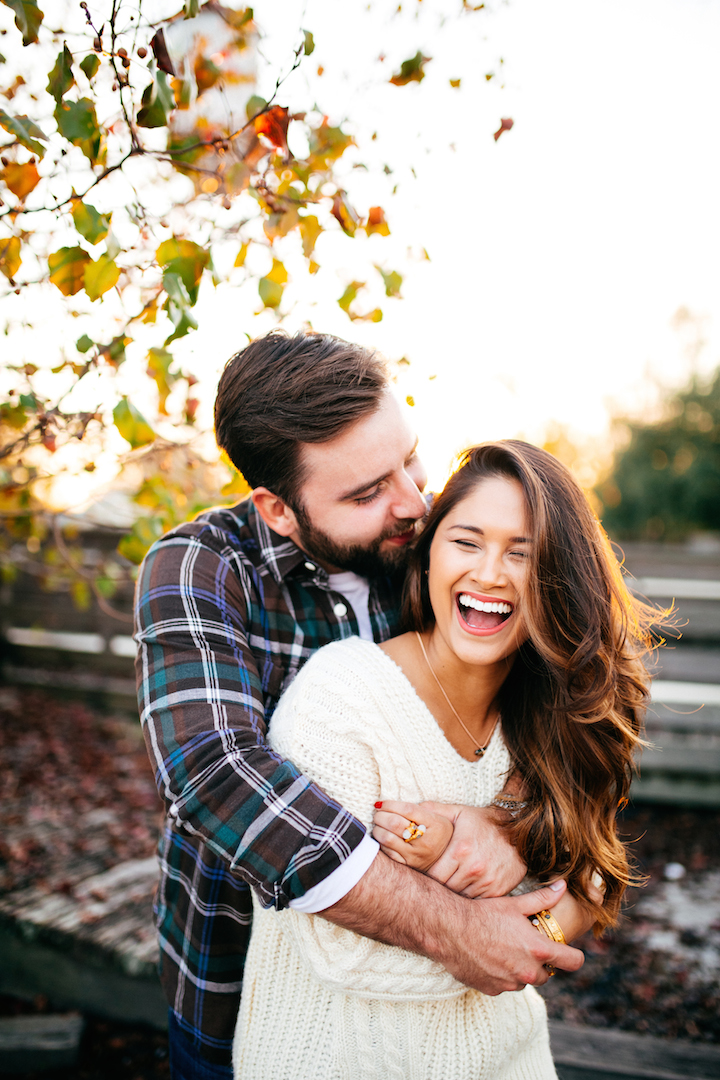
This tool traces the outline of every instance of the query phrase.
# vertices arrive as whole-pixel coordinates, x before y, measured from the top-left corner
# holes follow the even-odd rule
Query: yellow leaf
[[[235,261],[234,264],[235,267],[241,267],[244,265],[247,253],[249,247],[249,243],[245,241],[241,246]]]
[[[226,497],[238,495],[243,497],[249,494],[252,489],[240,472],[233,467],[231,480],[221,488],[221,495]]]
[[[288,280],[288,275],[285,267],[283,263],[277,259],[273,259],[273,265],[271,271],[266,277],[271,281],[277,284],[282,285],[286,284]]]
[[[21,259],[20,255],[21,243],[20,239],[15,237],[0,239],[0,270],[7,278],[12,279],[15,275],[21,264]]]
[[[1,171],[0,175],[11,192],[20,199],[24,199],[39,183],[40,177],[35,164],[24,164],[10,163]]]
[[[155,433],[143,416],[128,399],[124,398],[118,403],[113,411],[113,421],[120,434],[130,444],[133,449],[137,447],[153,441],[155,437]]]
[[[303,251],[306,258],[310,259],[315,247],[317,239],[323,230],[319,223],[318,218],[314,215],[308,215],[300,219],[299,226],[302,239]]]
[[[50,271],[50,281],[57,286],[65,296],[72,296],[84,287],[84,274],[86,265],[91,261],[87,253],[80,247],[63,247],[48,256],[48,264]]]
[[[120,270],[114,260],[110,259],[105,255],[101,255],[97,260],[87,265],[84,272],[84,281],[85,289],[91,301],[95,301],[116,284],[119,278]]]

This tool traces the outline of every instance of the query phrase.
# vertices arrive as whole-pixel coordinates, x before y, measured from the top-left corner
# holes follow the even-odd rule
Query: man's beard
[[[298,537],[300,545],[307,554],[321,562],[344,571],[351,571],[363,577],[369,578],[391,574],[406,566],[409,549],[409,544],[393,546],[388,550],[380,551],[381,545],[386,539],[403,534],[414,528],[416,522],[411,519],[399,523],[392,529],[387,529],[368,545],[364,546],[359,544],[339,545],[326,534],[314,526],[303,506],[296,506],[294,511],[298,527]]]

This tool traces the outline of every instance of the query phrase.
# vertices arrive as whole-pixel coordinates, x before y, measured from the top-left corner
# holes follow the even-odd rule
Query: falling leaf
[[[89,242],[94,245],[106,237],[109,231],[111,222],[111,215],[102,215],[90,204],[78,200],[73,203],[72,214],[75,226],[80,235]]]
[[[84,287],[84,274],[86,265],[91,261],[89,256],[80,246],[75,247],[63,247],[48,256],[48,264],[50,271],[50,281],[57,286],[65,296],[72,296]]]
[[[36,166],[32,164],[24,164],[10,163],[0,171],[0,177],[5,183],[10,191],[22,200],[36,187],[40,179]]]
[[[155,433],[144,417],[127,398],[123,398],[115,407],[113,411],[113,421],[121,436],[130,444],[133,449],[153,441],[155,437]]]
[[[289,113],[287,108],[277,105],[255,117],[253,122],[256,134],[265,137],[272,145],[285,152],[287,151],[287,133],[289,122]]]
[[[402,275],[395,271],[386,272],[379,266],[375,264],[375,269],[381,274],[385,287],[387,297],[400,297],[400,290],[403,280]]]
[[[95,301],[112,288],[118,281],[120,274],[119,268],[115,262],[106,255],[101,255],[96,261],[92,261],[85,267],[84,278],[85,289],[91,301]]]
[[[451,79],[449,81],[451,87],[455,89],[459,89],[461,85],[461,78]]]
[[[0,109],[0,124],[5,130],[14,135],[21,144],[42,159],[46,149],[36,140],[41,139],[47,141],[47,137],[39,127],[25,115],[14,117]]]
[[[367,235],[375,233],[384,236],[390,235],[390,230],[385,217],[382,207],[370,207],[368,214],[368,219],[365,228]]]
[[[389,81],[396,86],[404,86],[412,82],[421,82],[425,76],[424,66],[433,58],[424,56],[419,50],[415,56],[402,62],[400,72],[392,77]]]
[[[34,0],[1,0],[5,5],[13,10],[15,14],[15,23],[23,38],[23,45],[26,46],[38,40],[38,31],[44,16]]]
[[[315,47],[313,34],[310,31],[304,30],[302,32],[304,36],[304,53],[307,57],[312,54]]]
[[[72,54],[65,43],[62,50],[58,55],[55,65],[50,73],[47,88],[48,93],[58,102],[74,84],[75,80],[72,71]]]
[[[493,137],[496,143],[504,131],[510,131],[514,125],[514,122],[512,118],[502,118],[499,129],[494,133]]]
[[[21,246],[21,242],[19,238],[15,237],[8,238],[0,238],[0,270],[7,278],[13,279],[21,264],[21,258],[20,254]]]

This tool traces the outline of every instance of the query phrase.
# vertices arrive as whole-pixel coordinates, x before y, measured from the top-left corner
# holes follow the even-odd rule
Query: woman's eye
[[[457,539],[452,542],[465,549],[476,549],[477,545],[473,542],[468,540],[461,539]]]

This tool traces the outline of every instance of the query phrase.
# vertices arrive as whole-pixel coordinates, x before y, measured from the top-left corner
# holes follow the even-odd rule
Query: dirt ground
[[[589,935],[579,943],[586,953],[585,967],[575,975],[556,974],[544,992],[551,1019],[714,1043],[720,1042],[720,813],[664,807],[628,807],[620,825],[649,884],[642,889],[631,889],[622,925],[597,942]],[[128,859],[145,858],[153,853],[159,820],[159,803],[138,727],[126,717],[111,716],[76,702],[60,701],[45,692],[0,689],[0,893],[39,883],[49,892],[66,888],[67,866],[79,859],[102,870]],[[80,1060],[72,1069],[24,1075],[48,1080],[165,1080],[169,1075],[166,1039],[160,1032],[88,1016]],[[52,1009],[53,1003],[40,998],[31,1003],[0,996],[0,1016]]]

